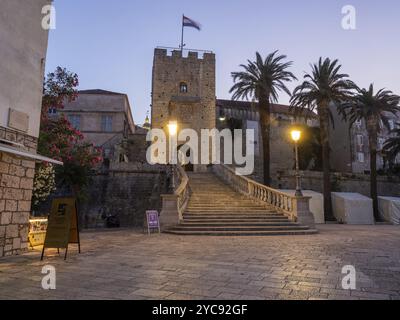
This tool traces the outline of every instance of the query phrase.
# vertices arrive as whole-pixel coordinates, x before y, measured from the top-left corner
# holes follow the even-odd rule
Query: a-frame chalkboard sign
[[[57,198],[53,200],[51,212],[49,216],[48,224],[45,241],[42,252],[41,260],[43,260],[45,249],[65,249],[65,255],[64,259],[66,260],[68,251],[69,244],[78,244],[79,253],[81,253],[80,240],[78,225],[78,217],[76,199],[72,198]]]

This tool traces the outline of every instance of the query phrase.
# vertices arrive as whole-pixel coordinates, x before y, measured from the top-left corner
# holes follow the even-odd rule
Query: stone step
[[[190,201],[192,203],[200,204],[204,203],[209,204],[224,204],[229,203],[242,204],[240,203],[251,205],[263,205],[265,204],[260,204],[253,201],[239,199],[236,197],[237,198],[216,199],[218,198],[213,199],[212,197],[208,198],[191,198]]]
[[[215,209],[220,210],[224,209],[225,211],[227,210],[240,211],[246,210],[250,210],[268,211],[268,209],[262,206],[256,205],[241,205],[243,204],[238,205],[234,205],[230,204],[229,206],[210,204],[193,204],[189,203],[188,207],[188,210],[194,209],[195,210],[199,209],[200,210],[204,208],[205,209]]]
[[[225,207],[226,205],[226,203],[213,203],[199,202],[195,202],[189,201],[189,206],[192,207]],[[229,206],[234,208],[238,207],[255,208],[261,208],[266,209],[267,207],[266,205],[262,205],[253,203],[249,203],[249,204],[239,202],[237,203],[231,202],[230,201]]]
[[[235,226],[248,227],[287,227],[296,226],[300,227],[299,223],[295,223],[287,221],[280,222],[270,221],[249,221],[245,220],[241,221],[230,221],[226,222],[214,221],[204,221],[194,222],[186,220],[178,226],[185,227],[231,227]]]
[[[215,197],[213,198],[222,197],[237,197],[235,198],[241,197],[245,198],[244,195],[235,193],[236,192],[224,192],[213,190],[202,189],[201,191],[197,191],[192,188],[191,190],[192,192],[192,196],[199,197]]]
[[[254,201],[245,199],[241,199],[237,197],[224,199],[217,198],[213,199],[212,197],[206,198],[197,198],[191,197],[190,200],[191,203],[202,203],[215,204],[222,203],[226,204],[226,201],[229,201],[231,203],[245,204],[252,205],[265,205]]]
[[[193,236],[272,236],[295,235],[307,235],[318,234],[317,230],[311,229],[306,230],[274,230],[252,231],[251,230],[245,231],[198,231],[176,230],[166,230],[165,233],[176,234],[174,235]]]
[[[201,210],[207,211],[211,211],[215,209],[217,211],[240,211],[238,212],[247,211],[254,211],[263,212],[267,213],[276,212],[276,210],[270,209],[262,206],[256,207],[250,207],[250,208],[246,206],[238,207],[240,206],[189,206],[187,211],[189,211],[188,209],[191,208],[191,211],[203,211]]]
[[[196,226],[178,225],[169,229],[171,230],[194,231],[280,231],[287,230],[285,231],[294,230],[309,230],[308,226],[288,225],[290,226],[232,226],[228,225],[218,226]]]
[[[248,224],[259,223],[276,224],[280,224],[293,223],[286,219],[199,219],[187,219],[186,218],[184,223],[205,224],[225,224],[236,223],[245,225]]]
[[[269,211],[266,209],[255,209],[251,210],[249,209],[243,208],[240,210],[236,208],[203,208],[189,209],[189,208],[184,212],[187,213],[200,214],[204,213],[207,214],[236,214],[234,213],[241,214],[265,214],[265,215],[274,213],[273,211]]]
[[[248,217],[252,216],[255,217],[263,217],[265,218],[270,217],[268,218],[277,217],[286,217],[285,215],[278,213],[274,212],[262,211],[216,211],[208,210],[210,211],[203,210],[201,211],[185,211],[183,214],[187,216],[219,216],[226,217],[230,216],[235,217],[239,216]]]
[[[190,219],[194,219],[198,220],[205,219],[210,220],[208,219],[213,219],[234,220],[232,219],[241,220],[254,219],[275,220],[285,220],[285,218],[288,222],[288,218],[284,216],[277,216],[255,215],[249,215],[251,214],[244,215],[236,214],[232,215],[228,215],[228,214],[224,215],[208,214],[209,215],[201,214],[184,214],[183,216],[184,220]]]
[[[229,186],[225,184],[215,176],[209,173],[203,173],[199,174],[189,173],[189,182],[192,192],[187,209],[183,215],[183,223],[170,227],[165,232],[180,235],[199,235],[222,236],[256,236],[279,235],[296,235],[313,234],[317,232],[316,230],[310,230],[310,228],[291,221],[284,215],[278,212],[273,208],[265,204],[260,204],[245,196],[237,192]]]

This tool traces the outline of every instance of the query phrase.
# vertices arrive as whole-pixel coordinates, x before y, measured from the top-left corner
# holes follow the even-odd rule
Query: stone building
[[[84,135],[86,141],[92,143],[98,147],[102,147],[104,151],[104,159],[112,159],[121,156],[121,161],[125,161],[123,155],[117,153],[118,146],[131,135],[135,133],[136,130],[128,97],[126,94],[96,89],[94,90],[87,90],[79,91],[77,99],[73,102],[67,103],[62,111],[72,125]],[[50,110],[50,113],[55,113],[55,110]]]
[[[41,27],[43,5],[48,5],[51,1],[43,0],[34,0],[30,1],[18,0],[1,0],[0,27],[0,130],[0,257],[20,253],[28,248],[28,240],[29,222],[35,165],[36,161],[53,161],[37,154],[37,139],[39,134],[43,81],[48,38],[48,32]]]
[[[338,114],[336,110],[332,109],[332,112],[335,125],[331,127],[330,135],[331,149],[331,166],[333,171],[349,173],[365,173],[369,174],[370,170],[370,163],[369,140],[365,120],[358,121],[352,125],[347,121],[343,121],[342,117]],[[391,130],[397,128],[399,121],[399,115],[387,114],[389,121],[390,130],[388,130],[381,122],[382,131],[379,134],[377,144],[378,148],[377,163],[377,169],[384,169],[388,165],[382,151],[384,144],[392,135]],[[400,159],[397,159],[396,163],[399,163]]]
[[[215,81],[215,70],[216,66],[215,55],[209,51],[189,52],[185,57],[180,50],[173,50],[170,55],[167,49],[157,48],[154,54],[152,104],[152,128],[162,128],[168,136],[168,123],[176,122],[179,130],[188,128],[193,129],[199,133],[201,129],[222,129],[227,127],[226,119],[234,119],[240,122],[240,129],[254,129],[256,137],[255,142],[256,167],[253,177],[260,181],[262,176],[262,147],[259,124],[259,115],[254,104],[242,101],[216,100]],[[316,125],[316,116],[311,111],[297,119],[289,106],[274,105],[272,112],[274,116],[271,140],[273,153],[271,168],[273,172],[293,166],[293,145],[288,139],[288,127],[296,121],[312,125]],[[195,166],[194,171],[199,170],[200,166]],[[187,141],[178,141],[181,145]]]
[[[272,181],[275,181],[278,173],[283,170],[293,168],[294,164],[294,156],[293,143],[290,138],[290,129],[295,124],[303,124],[312,127],[319,125],[317,115],[309,110],[305,110],[297,114],[290,106],[278,104],[273,104],[271,108],[271,153],[270,164]],[[260,182],[263,182],[263,173],[262,140],[259,123],[260,117],[257,104],[253,102],[225,100],[216,100],[216,106],[217,128],[222,129],[230,126],[229,120],[234,119],[242,129],[255,129],[255,135],[254,148],[255,152],[255,169],[254,174],[250,177]]]
[[[187,57],[183,57],[181,50],[174,50],[170,56],[166,49],[156,48],[154,55],[152,93],[152,128],[156,128],[163,129],[168,136],[167,128],[170,123],[177,123],[180,129],[192,128],[200,135],[200,129],[214,129],[216,124],[215,75],[215,55],[211,52],[189,52]],[[205,166],[195,165],[193,170],[198,171],[205,170]],[[178,144],[183,144],[187,141],[178,141]],[[200,53],[204,56],[199,57]]]

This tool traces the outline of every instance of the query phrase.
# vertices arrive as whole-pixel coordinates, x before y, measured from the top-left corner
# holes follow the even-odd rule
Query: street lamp
[[[291,131],[291,137],[295,144],[296,167],[296,191],[295,196],[298,197],[303,197],[303,194],[301,190],[301,178],[300,174],[298,148],[298,143],[301,138],[301,136],[302,134],[300,130],[295,129]]]
[[[219,120],[220,122],[224,122],[226,119],[226,117],[223,111],[221,110],[219,113]]]
[[[169,193],[173,194],[175,191],[175,179],[174,168],[172,164],[168,160],[169,176],[169,186],[168,184]],[[170,121],[167,126],[170,137],[172,137],[176,136],[178,132],[178,128],[177,121]],[[170,158],[173,151],[173,146],[171,146],[171,138],[170,140]]]
[[[171,136],[175,136],[177,134],[178,126],[176,121],[170,121],[168,125],[169,135]]]

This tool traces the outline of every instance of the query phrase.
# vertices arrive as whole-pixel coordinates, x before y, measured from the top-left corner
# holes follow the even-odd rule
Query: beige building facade
[[[52,2],[45,0],[1,0],[0,5],[0,164],[0,257],[19,254],[28,249],[28,240],[29,222],[35,165],[35,161],[48,160],[36,154],[38,134],[39,136],[43,81],[48,40],[48,31],[42,28],[42,8]]]
[[[113,158],[115,146],[130,135],[135,133],[136,128],[133,120],[131,108],[128,97],[126,94],[96,89],[94,90],[87,90],[79,91],[77,99],[73,102],[67,103],[61,113],[64,114],[71,124],[82,133],[86,141],[92,143],[97,147],[103,148],[105,158]]]
[[[342,117],[332,108],[332,112],[335,125],[330,128],[331,160],[332,171],[350,173],[364,173],[369,174],[370,170],[370,162],[369,139],[364,119],[351,124],[347,121],[343,121]],[[377,147],[378,147],[377,164],[377,169],[388,169],[388,164],[382,151],[385,143],[393,135],[391,131],[398,127],[399,119],[399,115],[387,114],[389,121],[389,128],[387,128],[381,123],[382,129],[378,136]],[[400,159],[397,159],[395,163],[399,163]]]

